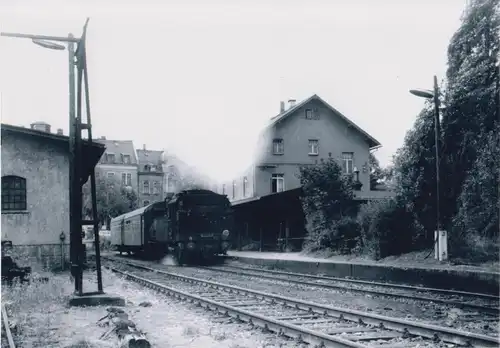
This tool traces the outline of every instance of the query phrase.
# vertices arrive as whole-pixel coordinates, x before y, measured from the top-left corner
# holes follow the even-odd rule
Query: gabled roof
[[[317,95],[315,93],[314,95],[306,99],[292,107],[281,113],[271,118],[270,122],[266,128],[271,127],[282,121],[299,109],[314,100],[318,101],[325,105],[329,109],[336,115],[348,123],[349,127],[350,126],[360,133],[367,141],[371,149],[373,148],[380,147],[381,143],[374,138],[341,113]]]
[[[61,135],[33,129],[10,125],[2,123],[1,128],[2,138],[4,134],[12,134],[13,136],[24,137],[33,139],[35,137],[42,141],[52,142],[51,143],[69,153],[69,136]],[[82,139],[82,160],[83,164],[82,169],[83,170],[82,178],[85,182],[98,162],[105,150],[105,146],[94,141],[90,144],[88,140]]]
[[[147,164],[156,164],[160,163],[163,159],[162,160],[163,151],[159,150],[146,150],[138,149],[137,151],[136,149],[137,155],[138,163],[142,165]]]
[[[120,156],[121,154],[130,156],[130,165],[137,165],[137,157],[134,146],[132,140],[114,140],[96,139],[95,141],[102,144],[106,145],[106,153],[110,153],[115,155],[115,162],[111,164],[125,164]],[[106,158],[103,156],[101,163],[105,163]]]

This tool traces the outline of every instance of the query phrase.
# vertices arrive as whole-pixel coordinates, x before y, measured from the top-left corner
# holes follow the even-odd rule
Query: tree
[[[418,116],[412,129],[408,131],[405,137],[403,146],[399,149],[394,157],[394,171],[395,189],[397,198],[403,205],[408,206],[410,211],[416,215],[417,219],[422,225],[425,232],[423,238],[428,243],[433,242],[433,232],[436,227],[436,201],[435,196],[436,190],[435,151],[434,112],[429,102]]]
[[[471,3],[468,13],[464,18],[460,27],[451,40],[448,50],[448,62],[446,100],[447,107],[443,117],[444,171],[454,174],[447,178],[445,190],[445,210],[444,214],[449,227],[451,221],[464,202],[457,204],[465,185],[469,187],[474,179],[468,179],[470,175],[483,175],[472,169],[481,153],[477,152],[487,146],[488,135],[495,127],[495,122],[498,118],[498,71],[494,66],[498,64],[500,19],[499,8],[499,0],[476,0]]]
[[[354,197],[352,187],[353,182],[352,177],[343,175],[341,166],[333,159],[330,158],[317,165],[309,166],[305,166],[300,169],[300,182],[302,186],[303,196],[301,200],[306,219],[308,234],[306,245],[309,249],[336,248],[342,239],[342,232],[349,229],[340,229],[340,224],[349,224],[344,219],[349,218],[352,213]]]
[[[378,159],[375,157],[373,153],[369,154],[370,176],[370,190],[375,190],[376,187],[380,180],[383,179],[384,174],[383,171],[380,166]]]
[[[471,169],[467,174],[460,196],[458,198],[458,206],[457,213],[453,219],[453,223],[455,230],[459,235],[457,239],[468,244],[475,238],[483,240],[491,239],[499,235],[499,214],[500,204],[498,192],[500,173],[500,167],[498,163],[500,156],[500,147],[498,141],[498,136],[500,128],[497,124],[496,129],[487,134],[485,141],[486,145],[478,150],[478,155]],[[472,245],[476,252],[480,251]]]
[[[98,177],[96,181],[97,214],[101,225],[105,224],[109,224],[110,219],[138,208],[138,198],[136,192],[130,189],[123,187],[119,181],[115,179]],[[92,216],[92,206],[90,190],[90,179],[83,187],[83,214],[87,216]]]

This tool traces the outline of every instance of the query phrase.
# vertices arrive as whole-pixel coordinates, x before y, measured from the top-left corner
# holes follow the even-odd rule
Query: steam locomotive
[[[233,222],[231,205],[226,195],[221,195],[208,190],[184,190],[163,201],[155,202],[149,205],[111,219],[111,246],[120,253],[124,252],[141,254],[149,258],[159,259],[168,254],[174,255],[180,265],[199,261],[203,259],[210,259],[219,254],[225,254],[231,245],[231,231]]]

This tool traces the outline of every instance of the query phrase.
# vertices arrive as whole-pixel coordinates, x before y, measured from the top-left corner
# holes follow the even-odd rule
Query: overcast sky
[[[0,31],[65,36],[70,32],[79,37],[86,17],[90,17],[88,32],[89,77],[94,136],[105,135],[108,139],[133,140],[137,148],[145,145],[151,149],[168,149],[213,177],[227,179],[248,165],[257,133],[264,123],[279,111],[279,102],[292,97],[300,101],[316,93],[382,143],[376,154],[383,165],[388,164],[425,101],[408,94],[409,88],[431,88],[433,74],[444,77],[448,42],[460,23],[465,0],[396,0],[252,1],[224,0],[209,3],[204,1],[83,1],[27,1],[1,0],[0,5]],[[40,48],[27,39],[0,38],[0,81],[2,122],[27,126],[35,120],[43,120],[68,134],[68,53]]]

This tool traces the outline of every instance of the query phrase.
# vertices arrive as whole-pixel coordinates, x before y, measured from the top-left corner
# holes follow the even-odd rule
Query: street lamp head
[[[413,89],[409,91],[411,92],[410,93],[416,96],[424,98],[431,99],[434,97],[434,93],[433,92],[429,90],[417,89]]]
[[[53,42],[42,40],[36,39],[32,39],[33,43],[45,48],[57,50],[65,50],[66,47],[63,45],[58,44]]]

